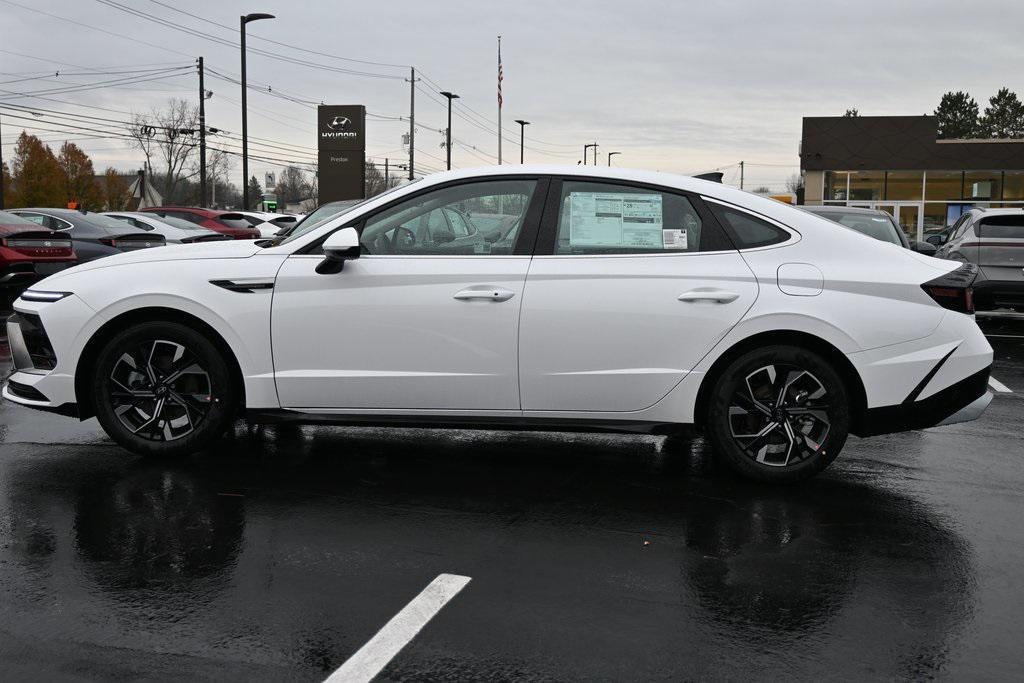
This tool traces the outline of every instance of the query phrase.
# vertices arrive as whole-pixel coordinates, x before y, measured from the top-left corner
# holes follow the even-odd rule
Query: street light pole
[[[587,165],[587,150],[592,147],[594,148],[594,165],[597,166],[597,143],[584,144],[584,148],[583,161],[583,165]]]
[[[243,195],[243,210],[249,210],[249,186],[247,140],[247,90],[246,67],[246,23],[263,19],[274,19],[274,15],[263,13],[252,13],[240,16],[241,82],[242,137]]]
[[[618,151],[614,151],[612,152],[608,152],[607,157],[607,164],[610,168],[611,164],[611,159],[613,155],[617,155],[622,153]]]
[[[446,158],[447,170],[451,170],[451,156],[452,138],[451,134],[452,114],[452,100],[460,98],[458,95],[447,91],[443,91],[439,93],[446,98],[448,106],[447,116],[446,139]]]
[[[530,121],[520,120],[515,120],[515,123],[519,124],[521,129],[520,142],[520,163],[523,164],[524,162],[524,131],[526,125],[530,125]]]

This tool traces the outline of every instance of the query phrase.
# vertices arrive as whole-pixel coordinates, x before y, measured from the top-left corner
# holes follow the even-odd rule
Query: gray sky
[[[408,69],[344,61],[340,57],[416,67],[426,76],[417,100],[417,160],[428,170],[444,168],[441,133],[446,114],[438,88],[462,95],[453,123],[455,167],[493,163],[496,147],[496,35],[502,34],[506,136],[518,140],[515,118],[527,118],[527,161],[576,164],[585,142],[598,141],[602,165],[607,151],[621,151],[615,165],[685,173],[721,167],[733,181],[738,160],[747,160],[747,188],[765,184],[779,190],[798,166],[797,151],[802,115],[840,115],[848,107],[857,107],[864,116],[931,113],[944,90],[966,89],[983,105],[1001,85],[1023,92],[1021,33],[1024,4],[991,0],[973,11],[964,2],[855,0],[851,2],[606,2],[573,0],[502,2],[471,0],[353,2],[259,0],[204,2],[192,0],[111,0],[141,12],[236,43],[238,15],[260,10],[279,18],[249,25],[249,46],[329,67],[374,73],[377,78],[300,65],[249,53],[248,80],[291,96],[331,104],[364,104],[373,116],[408,117]],[[203,54],[208,68],[235,78],[239,70],[238,48],[162,26],[95,0],[0,0],[0,91],[23,92],[122,78],[118,75],[70,75],[10,83],[57,69],[67,72],[184,66]],[[0,94],[0,101],[120,119],[124,115],[76,107],[87,104],[122,111],[146,111],[174,96],[197,100],[194,70],[176,77],[113,88],[49,96],[63,103]],[[249,135],[289,146],[289,152],[250,144],[250,153],[312,160],[315,156],[314,107],[250,91]],[[209,76],[206,85],[216,93],[207,108],[208,124],[237,134],[240,129],[239,86]],[[368,155],[404,159],[401,138],[409,123],[371,117],[368,126]],[[117,140],[79,140],[98,168],[138,169],[140,157]],[[21,124],[2,111],[5,157]],[[315,55],[260,41],[259,36],[334,56]],[[505,162],[518,161],[518,145],[510,140],[504,147]],[[275,167],[252,161],[249,169],[260,176]],[[39,132],[58,146],[64,134]],[[100,32],[89,26],[128,36],[138,42]],[[47,127],[47,115],[34,124]]]

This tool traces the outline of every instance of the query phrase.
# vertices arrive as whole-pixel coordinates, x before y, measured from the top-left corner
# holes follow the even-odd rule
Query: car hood
[[[158,247],[111,255],[88,262],[63,271],[59,275],[76,273],[128,264],[182,260],[248,258],[262,250],[252,240],[225,240]]]

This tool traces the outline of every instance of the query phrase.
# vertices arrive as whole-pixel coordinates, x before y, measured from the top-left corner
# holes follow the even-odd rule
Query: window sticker
[[[664,229],[662,231],[663,249],[670,249],[687,250],[687,229]]]
[[[572,246],[625,247],[658,249],[663,248],[662,225],[662,194],[652,194],[574,192],[570,194],[570,230],[569,241]]]

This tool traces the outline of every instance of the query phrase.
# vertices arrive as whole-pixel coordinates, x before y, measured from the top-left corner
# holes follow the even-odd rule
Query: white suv
[[[240,415],[253,422],[281,421],[648,432],[657,433],[694,423],[705,430],[720,456],[740,474],[766,480],[798,480],[824,469],[838,454],[848,434],[869,435],[976,418],[991,398],[986,385],[993,352],[971,316],[970,292],[975,266],[936,260],[875,240],[804,211],[711,182],[686,177],[615,169],[507,166],[439,174],[386,193],[276,243],[236,241],[142,251],[99,260],[55,274],[21,295],[8,327],[16,369],[2,392],[11,402],[86,418],[94,414],[113,439],[138,454],[179,454],[205,448]]]

